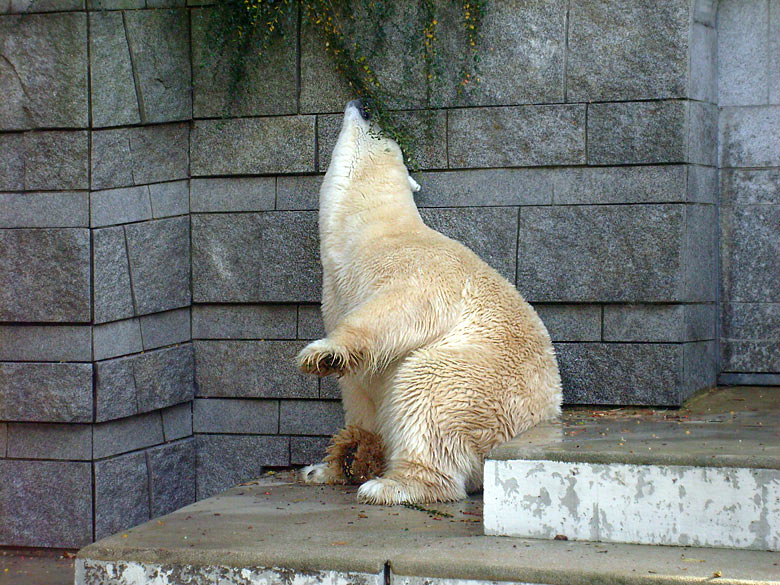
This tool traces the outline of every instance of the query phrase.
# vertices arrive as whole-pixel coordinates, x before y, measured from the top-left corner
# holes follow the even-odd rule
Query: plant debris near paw
[[[453,514],[446,512],[434,509],[427,508],[423,506],[418,504],[408,503],[404,503],[403,506],[407,508],[427,513],[432,518],[438,517],[443,518],[454,518]]]
[[[432,144],[436,117],[429,109],[442,105],[443,96],[468,95],[479,82],[479,51],[481,26],[487,0],[472,0],[449,2],[422,0],[400,2],[396,0],[217,0],[215,18],[201,19],[199,24],[205,32],[207,44],[215,55],[227,56],[230,82],[228,111],[239,93],[249,67],[256,67],[264,54],[273,50],[276,40],[310,30],[320,49],[328,54],[336,69],[348,85],[353,96],[362,99],[368,110],[383,132],[399,144],[412,171],[419,169],[424,155],[424,143]],[[448,50],[445,60],[441,57],[440,49],[445,44]],[[399,110],[404,107],[416,110],[413,116]],[[407,103],[414,98],[421,98],[410,108]]]

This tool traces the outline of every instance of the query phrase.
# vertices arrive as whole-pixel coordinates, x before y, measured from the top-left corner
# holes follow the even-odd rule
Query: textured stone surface
[[[193,404],[193,429],[195,433],[269,434],[276,434],[279,430],[279,403],[275,400],[254,400],[196,399]]]
[[[0,149],[3,153],[3,157],[0,157],[0,189],[9,190],[20,190],[25,188],[24,182],[25,168],[24,135],[17,133],[0,133]]]
[[[195,305],[192,310],[193,338],[202,339],[291,339],[296,338],[296,327],[297,309],[295,305]]]
[[[0,95],[4,96],[0,104],[0,129],[14,129],[84,127],[88,126],[87,69],[87,24],[85,14],[61,13],[52,15],[0,16]]]
[[[690,304],[688,305],[608,305],[604,307],[603,326],[604,341],[645,342],[679,342],[715,339],[715,306],[711,304]]]
[[[194,341],[196,366],[197,395],[201,397],[312,398],[317,397],[317,378],[300,374],[294,364],[294,357],[306,343],[291,341]]]
[[[494,206],[529,205],[544,205],[552,203],[553,191],[553,173],[539,169],[494,169],[490,170],[473,170],[438,172],[426,172],[415,176],[422,190],[415,194],[415,200],[420,207]]]
[[[190,304],[190,250],[189,221],[187,217],[180,217],[133,224],[125,227],[130,264],[130,271],[137,313],[146,314],[181,307]]]
[[[90,327],[85,325],[0,325],[0,360],[17,361],[75,361],[86,362],[91,360],[91,336]]]
[[[121,12],[111,12],[101,11],[89,13],[90,37],[90,71],[92,80],[91,97],[92,119],[94,127],[141,123],[130,49],[124,16]]]
[[[681,344],[629,343],[555,343],[564,391],[564,401],[568,403],[593,404],[623,404],[678,405],[681,401],[683,352]]]
[[[37,193],[0,193],[0,228],[16,228],[21,227],[36,228],[59,227],[89,227],[89,195],[85,192],[39,192]]]
[[[314,172],[314,116],[284,116],[267,118],[248,118],[224,120],[204,120],[195,122],[191,142],[192,176],[216,175]]]
[[[150,10],[127,12],[123,14],[126,34],[134,68],[133,72],[141,120],[145,123],[157,123],[188,119],[192,116],[188,11],[184,10]]]
[[[146,412],[192,400],[194,393],[194,363],[193,350],[191,344],[187,344],[145,353],[135,358],[134,367],[134,375],[138,412]]]
[[[167,442],[190,436],[193,434],[192,415],[192,403],[189,402],[165,409],[162,412],[164,437]]]
[[[688,3],[677,0],[663,0],[655,2],[624,2],[620,0],[611,0],[593,3],[587,0],[575,0],[570,4],[568,36],[567,88],[569,101],[600,101],[686,97],[688,68],[690,22]]]
[[[269,177],[253,177],[249,178],[197,179],[191,181],[191,212],[225,212],[262,211],[274,209],[276,179]]]
[[[168,124],[94,131],[92,135],[91,170],[92,189],[104,189],[123,186],[140,185],[155,182],[188,178],[189,153],[188,124]]]
[[[149,499],[151,516],[156,517],[172,512],[195,501],[196,497],[196,462],[195,443],[194,439],[188,439],[148,450],[146,454],[148,467],[150,495]]]
[[[780,303],[724,303],[722,307],[721,322],[721,356],[722,368],[726,371],[776,373],[780,373],[780,354],[777,350],[780,345]]]
[[[769,9],[770,18],[769,29],[769,61],[768,71],[769,77],[769,103],[774,104],[780,104],[780,4],[775,0],[770,0]]]
[[[688,147],[687,160],[693,163],[712,166],[716,166],[718,159],[717,151],[718,137],[718,109],[715,105],[692,101],[688,105]]]
[[[685,270],[684,277],[684,285],[680,300],[698,302],[705,302],[714,301],[716,297],[717,279],[717,215],[715,206],[709,205],[685,205],[686,239],[683,265]]]
[[[8,457],[23,459],[57,459],[90,461],[92,457],[92,428],[88,425],[56,424],[22,423],[8,423]]]
[[[0,189],[15,190],[69,190],[89,188],[88,168],[89,164],[89,148],[87,131],[38,131],[25,133],[0,134],[0,148],[4,154],[0,162]]]
[[[289,438],[277,436],[223,435],[197,435],[197,499],[204,499],[243,482],[257,478],[261,475],[265,466],[289,466]]]
[[[689,83],[689,96],[693,99],[711,103],[719,103],[718,88],[718,45],[719,33],[713,28],[696,22],[691,29],[690,48],[691,69]]]
[[[718,180],[721,173],[717,168],[694,165],[688,165],[688,201],[693,202],[716,204],[718,199]]]
[[[33,12],[54,12],[76,10],[80,10],[84,8],[84,0],[2,0],[5,2],[0,4],[0,12],[22,13]]]
[[[90,210],[92,227],[100,227],[117,224],[147,220],[152,218],[151,202],[147,185],[137,187],[123,188],[100,191],[95,191],[90,194],[91,205]]]
[[[145,453],[133,453],[95,463],[95,537],[99,539],[129,528],[146,521],[150,518],[149,501],[149,485]]]
[[[153,412],[123,419],[96,424],[93,428],[93,453],[95,460],[159,444],[163,442],[161,415],[157,412]]]
[[[602,308],[597,305],[577,305],[554,304],[550,305],[533,305],[545,325],[553,341],[600,341],[602,332]]]
[[[0,287],[0,321],[38,321],[51,322],[58,321],[85,322],[90,320],[90,289],[89,232],[85,229],[30,229],[0,230],[0,277],[3,283]]]
[[[90,463],[11,460],[0,460],[0,477],[4,478],[0,486],[0,508],[3,512],[3,520],[0,524],[0,540],[4,545],[64,548],[77,548],[92,542],[92,505],[91,468]]]
[[[701,389],[713,387],[716,383],[716,375],[718,370],[717,345],[715,341],[711,340],[683,344],[683,367],[682,384],[680,390],[680,399],[685,400]]]
[[[328,437],[311,437],[295,436],[290,438],[290,465],[306,465],[322,461],[325,456],[327,447],[330,440]]]
[[[7,436],[7,423],[0,423],[0,458],[4,458],[6,456]]]
[[[722,167],[747,167],[776,166],[780,165],[780,146],[775,129],[780,127],[780,105],[748,108],[726,107],[721,110],[720,125],[720,163]]]
[[[315,210],[319,208],[319,192],[323,177],[320,175],[304,175],[302,176],[283,176],[277,177],[276,204],[276,209],[281,210]]]
[[[156,219],[173,216],[182,215],[189,213],[189,203],[190,193],[188,181],[172,181],[174,182],[159,183],[148,186],[152,209],[152,216]]]
[[[15,421],[48,422],[90,422],[92,418],[92,368],[91,364],[39,363],[32,362],[20,363],[0,362],[0,419]]]
[[[300,339],[317,339],[325,336],[324,324],[322,318],[320,305],[299,305],[298,310],[298,332],[297,337]]]
[[[592,167],[582,167],[566,169],[555,169],[549,172],[554,192],[554,205],[582,204],[607,204],[681,202],[686,201],[686,167],[682,165],[665,165],[660,166]]]
[[[637,102],[592,104],[588,106],[588,163],[597,165],[686,162],[687,152],[686,101],[654,101],[652,102]]]
[[[182,343],[191,339],[190,308],[185,308],[171,311],[143,316],[140,320],[142,338],[144,350],[148,350],[173,344]]]
[[[585,107],[580,105],[526,106],[500,108],[475,108],[452,110],[449,114],[448,140],[449,144],[449,163],[452,168],[477,167],[526,166],[581,164],[585,162]]]
[[[95,365],[96,387],[96,421],[100,422],[122,418],[137,414],[137,402],[133,366],[135,358],[124,358],[99,362]]]
[[[720,174],[721,179],[720,188],[720,196],[723,207],[735,205],[754,205],[767,204],[780,205],[780,169],[753,169],[749,170],[733,169],[723,169]]]
[[[94,278],[94,322],[99,323],[130,317],[134,316],[134,304],[130,278],[130,272],[124,228],[120,227],[92,230]]]
[[[685,290],[683,267],[683,251],[685,231],[685,215],[681,205],[609,206],[532,207],[520,209],[517,287],[531,302],[568,301],[582,302],[607,301],[678,301]]]
[[[279,26],[291,32],[284,37],[276,39],[270,46],[260,51],[246,51],[242,61],[240,80],[235,88],[231,79],[233,62],[238,56],[238,42],[224,42],[221,38],[217,15],[214,8],[192,10],[193,59],[193,111],[196,118],[210,117],[275,115],[296,113],[297,104],[296,85],[296,69],[293,65],[296,59],[295,9]]]
[[[336,400],[341,400],[342,397],[339,382],[335,377],[320,378],[319,397],[323,399]]]
[[[719,3],[718,22],[719,106],[765,104],[767,99],[767,79],[769,52],[768,34],[769,30],[767,2],[763,1],[754,2],[733,1]]]
[[[195,302],[319,301],[321,293],[321,271],[319,263],[319,245],[316,213],[311,212],[278,212],[280,213],[199,215],[193,216],[193,292]]]
[[[284,400],[280,402],[279,423],[279,433],[295,435],[332,435],[344,425],[344,413],[340,402],[334,401]]]
[[[138,319],[128,319],[113,322],[93,327],[93,348],[95,360],[101,360],[143,351],[140,323]]]
[[[511,282],[515,281],[516,248],[518,212],[514,207],[493,207],[491,208],[449,208],[421,209],[421,215],[426,224],[447,236],[459,241],[465,245]]]

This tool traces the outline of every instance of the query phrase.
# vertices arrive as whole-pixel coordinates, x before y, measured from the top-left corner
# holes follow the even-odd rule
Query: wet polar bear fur
[[[372,131],[359,102],[350,102],[320,193],[319,223],[323,272],[322,312],[327,336],[306,346],[296,358],[302,371],[317,375],[339,374],[346,426],[334,438],[336,442],[362,428],[365,437],[380,436],[384,451],[384,474],[361,485],[357,494],[361,502],[384,505],[459,500],[482,485],[483,458],[490,449],[540,422],[560,415],[561,385],[554,351],[545,325],[512,285],[467,248],[424,225],[411,194],[416,186],[405,166],[397,143]],[[343,467],[333,456],[301,470],[302,479],[310,483],[345,483]]]

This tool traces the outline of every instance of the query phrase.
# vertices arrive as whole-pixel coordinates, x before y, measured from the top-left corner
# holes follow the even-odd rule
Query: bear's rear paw
[[[335,373],[342,375],[355,369],[357,360],[344,346],[336,345],[325,339],[320,339],[309,344],[299,353],[296,359],[301,370],[305,373],[323,376]]]
[[[396,475],[395,478],[384,477],[371,480],[364,483],[359,489],[357,495],[358,501],[363,503],[381,505],[414,504],[457,501],[466,497],[464,487],[455,484],[422,481],[418,479]]]
[[[358,488],[357,498],[359,502],[364,503],[378,505],[393,505],[414,502],[410,494],[403,484],[395,480],[378,478],[366,482]]]

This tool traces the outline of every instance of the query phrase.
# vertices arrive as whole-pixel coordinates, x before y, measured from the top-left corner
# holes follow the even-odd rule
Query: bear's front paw
[[[341,376],[354,370],[357,364],[357,359],[343,346],[337,345],[324,338],[308,344],[298,355],[297,360],[300,369],[305,373],[323,376],[335,373]]]

